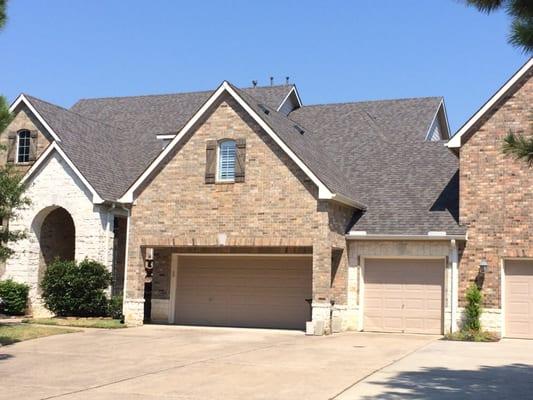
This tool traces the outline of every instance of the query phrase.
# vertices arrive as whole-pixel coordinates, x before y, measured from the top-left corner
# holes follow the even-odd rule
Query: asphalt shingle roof
[[[458,225],[458,159],[444,146],[444,142],[427,142],[425,138],[442,98],[426,98],[305,106],[290,113],[289,117],[302,126],[315,132],[322,149],[339,168],[359,200],[368,206],[366,211],[358,213],[352,230],[365,231],[370,234],[416,234],[427,235],[428,231],[445,231],[449,234],[464,234],[465,230]]]
[[[331,191],[366,206],[366,210],[356,213],[352,229],[382,234],[425,234],[429,231],[445,231],[449,234],[464,234],[465,230],[458,225],[458,163],[456,157],[444,147],[443,142],[429,142],[424,139],[441,101],[441,97],[304,106],[286,116],[275,111],[293,87],[287,86],[239,89],[232,86],[238,94],[276,133],[280,138]],[[30,96],[25,96],[61,138],[60,145],[96,191],[107,201],[120,198],[162,150],[162,143],[155,138],[157,134],[177,133],[207,100],[213,91],[177,94],[81,100],[68,110]]]

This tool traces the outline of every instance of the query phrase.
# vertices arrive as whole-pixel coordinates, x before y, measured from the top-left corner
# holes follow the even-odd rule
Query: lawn
[[[7,345],[26,340],[53,335],[78,332],[78,330],[54,327],[37,326],[25,324],[13,323],[6,324],[0,324],[0,345]]]
[[[48,318],[26,319],[21,322],[31,324],[47,325],[64,326],[84,328],[118,329],[127,327],[125,324],[120,323],[120,320],[115,319],[95,318]]]

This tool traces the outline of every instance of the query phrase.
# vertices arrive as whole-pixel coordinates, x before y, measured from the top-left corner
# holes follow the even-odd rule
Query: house
[[[443,98],[421,98],[304,106],[295,85],[238,88],[225,81],[214,91],[161,95],[80,100],[68,110],[24,94],[19,96],[11,108],[16,117],[0,137],[9,147],[5,160],[23,171],[31,203],[9,226],[29,232],[27,238],[15,244],[16,254],[6,262],[3,275],[31,284],[31,308],[35,315],[46,313],[39,296],[39,279],[53,257],[82,259],[88,257],[104,263],[114,274],[113,293],[124,293],[124,312],[127,323],[135,326],[147,320],[164,323],[304,329],[309,320],[314,328],[429,333],[439,334],[457,329],[462,312],[460,299],[478,269],[480,257],[489,261],[485,287],[495,290],[493,257],[471,243],[472,218],[460,220],[460,201],[480,206],[478,201],[459,198],[468,168],[477,169],[474,158],[463,155],[470,142],[479,143],[476,123],[463,137],[473,138],[456,146],[456,136],[451,141]],[[500,330],[498,306],[489,294],[488,328]],[[528,171],[516,160],[501,158],[526,175]],[[527,237],[522,242],[527,254]]]
[[[527,136],[533,135],[533,58],[511,77],[459,130],[446,145],[459,156],[460,174],[460,222],[467,228],[468,236],[459,267],[461,282],[466,282],[458,289],[462,305],[467,282],[481,278],[485,300],[484,325],[508,337],[533,338],[533,170],[523,161],[517,160],[502,153],[503,138],[511,132]],[[482,260],[488,264],[488,271],[478,277],[479,265]]]

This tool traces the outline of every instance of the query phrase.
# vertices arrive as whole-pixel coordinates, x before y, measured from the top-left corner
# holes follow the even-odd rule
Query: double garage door
[[[310,320],[310,306],[306,300],[311,298],[312,290],[312,257],[298,256],[286,257],[266,256],[179,256],[178,261],[175,312],[175,323],[180,324],[295,329],[304,329],[306,321]]]
[[[441,334],[443,330],[443,298],[444,276],[444,259],[366,259],[364,271],[364,313],[363,330],[368,331],[417,333],[434,334]]]

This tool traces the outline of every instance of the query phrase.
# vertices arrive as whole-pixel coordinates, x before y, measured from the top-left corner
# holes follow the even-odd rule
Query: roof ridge
[[[413,97],[399,98],[383,99],[369,100],[351,101],[341,102],[325,103],[309,104],[303,105],[299,108],[307,108],[323,106],[332,106],[349,105],[367,103],[387,102],[400,101],[424,100],[431,99],[443,99],[443,96],[424,96],[420,97]]]
[[[211,90],[203,90],[184,92],[178,92],[155,94],[134,95],[128,96],[117,96],[103,97],[85,98],[81,98],[77,100],[71,108],[75,105],[83,101],[98,101],[124,99],[130,99],[152,97],[167,97],[179,95],[188,95],[193,94],[212,93],[217,89]],[[284,87],[294,87],[294,84],[287,85],[283,85],[263,86],[254,87],[250,87],[238,88],[242,90],[253,89],[264,89]]]

